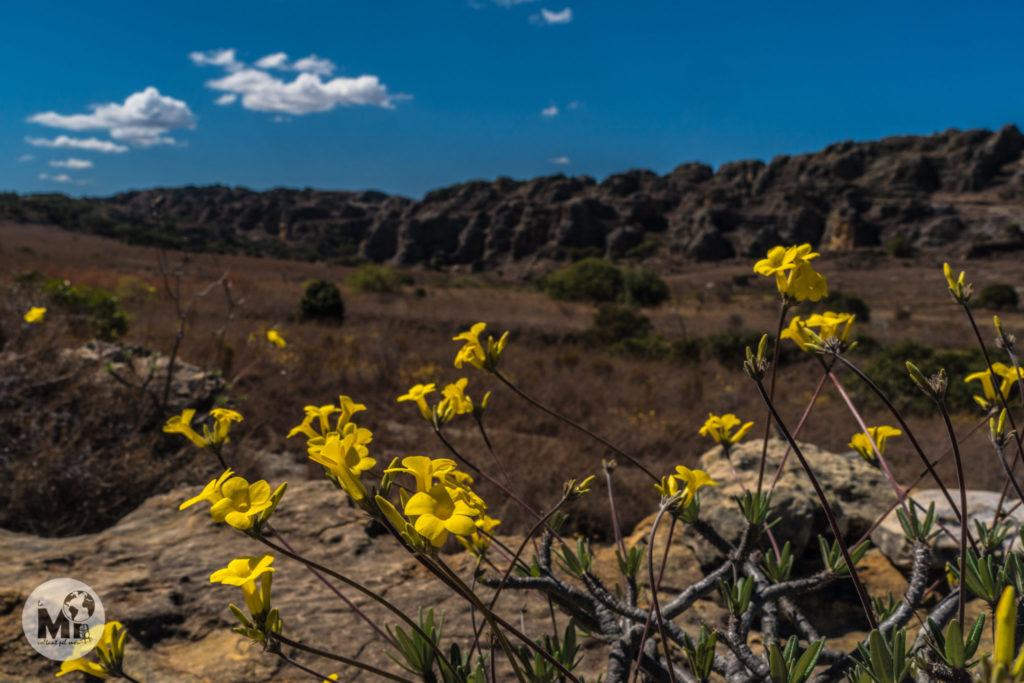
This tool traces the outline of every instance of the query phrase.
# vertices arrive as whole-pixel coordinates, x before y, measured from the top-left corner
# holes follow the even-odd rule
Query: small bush
[[[863,371],[879,386],[899,410],[922,415],[932,415],[935,409],[933,401],[922,393],[908,376],[905,362],[910,361],[919,367],[926,376],[931,376],[942,368],[946,370],[949,380],[946,396],[946,405],[953,411],[970,411],[976,407],[972,395],[981,393],[979,383],[964,383],[964,377],[985,367],[984,358],[979,348],[974,347],[964,350],[938,350],[929,345],[914,341],[908,341],[897,345],[880,348],[862,367]],[[874,394],[862,389],[863,395],[868,401],[876,401]]]
[[[651,269],[622,269],[603,259],[588,258],[548,274],[543,281],[543,287],[549,296],[556,299],[580,301],[590,301],[596,303],[617,302],[645,307],[657,305],[669,298],[670,294],[667,284]]]
[[[37,271],[32,272],[16,276],[15,281],[20,285],[40,289],[46,296],[50,306],[63,312],[72,327],[77,333],[89,335],[105,341],[113,341],[126,335],[131,317],[119,306],[117,297],[105,289],[83,285],[73,285],[68,281],[58,278],[48,278]]]
[[[670,298],[670,292],[668,286],[652,269],[628,269],[623,272],[623,303],[644,307],[656,306]]]
[[[373,264],[367,264],[362,266],[345,280],[345,284],[356,291],[361,292],[392,293],[397,292],[404,286],[413,284],[413,279],[408,275],[388,266]]]
[[[886,243],[886,248],[890,255],[896,258],[910,258],[914,256],[916,250],[912,243],[907,237],[900,235],[896,235]]]
[[[342,324],[344,320],[345,310],[339,287],[332,282],[321,280],[314,280],[309,283],[300,302],[300,319]]]
[[[652,332],[652,324],[648,318],[632,308],[612,303],[604,303],[599,306],[594,318],[593,326],[584,332],[582,336],[583,340],[593,344],[610,345],[629,339],[645,337]]]
[[[1005,309],[1016,309],[1020,300],[1013,286],[1005,283],[992,283],[983,287],[976,299],[974,305],[979,308],[983,308],[1000,310]]]
[[[579,301],[591,301],[597,303],[618,301],[622,290],[623,282],[621,270],[610,262],[596,258],[586,258],[563,269],[548,274],[543,283],[544,288],[548,295],[556,299]]]

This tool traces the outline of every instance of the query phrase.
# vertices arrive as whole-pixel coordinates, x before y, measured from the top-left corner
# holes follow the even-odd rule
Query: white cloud
[[[229,105],[233,103],[237,100],[237,95],[233,93],[229,93],[222,95],[215,100],[216,105],[224,106]]]
[[[237,68],[232,51],[231,60],[224,59],[216,65],[225,67],[228,73],[220,78],[207,81],[207,87],[225,92],[216,102],[221,105],[235,102],[229,96],[240,97],[242,106],[250,110],[280,114],[300,115],[331,110],[337,106],[370,105],[391,109],[398,100],[409,99],[408,95],[389,93],[386,85],[382,84],[377,76],[365,74],[355,78],[337,77],[325,81],[320,77],[329,75],[336,67],[332,61],[312,55],[289,63],[286,53],[273,53],[262,58],[253,65]],[[301,72],[290,82],[269,73],[270,68]],[[198,64],[204,65],[215,63],[205,58],[201,60],[192,59]]]
[[[291,69],[297,71],[304,73],[310,73],[324,76],[328,76],[336,70],[336,65],[328,59],[317,57],[314,53],[304,58],[298,60],[292,64]]]
[[[530,20],[533,23],[549,25],[563,24],[567,24],[571,22],[573,18],[572,8],[568,7],[558,12],[554,12],[547,9],[541,9],[540,14],[531,15]]]
[[[548,160],[550,163],[558,165],[567,165],[570,163],[570,159],[566,156],[560,156],[558,157],[552,158]]]
[[[514,6],[521,4],[525,4],[537,1],[538,0],[493,0],[494,3],[500,6],[508,8]]]
[[[262,69],[286,69],[288,58],[287,54],[283,52],[278,52],[267,55],[255,62],[255,66]]]
[[[44,112],[29,117],[29,122],[75,131],[104,129],[109,131],[111,137],[143,147],[174,142],[172,138],[161,136],[172,128],[195,128],[195,118],[185,102],[168,96],[161,95],[157,88],[150,86],[139,92],[128,95],[123,104],[113,103],[92,106],[92,113],[84,114],[62,115],[52,111]]]
[[[78,159],[73,157],[65,160],[54,160],[49,162],[50,167],[65,168],[75,170],[85,169],[93,167],[93,162],[88,160]]]
[[[64,135],[60,135],[53,139],[26,137],[25,140],[28,144],[39,147],[64,148],[71,148],[106,153],[124,153],[130,149],[126,146],[94,137],[86,138],[74,138]]]
[[[236,70],[242,68],[244,64],[236,59],[234,49],[223,49],[219,50],[212,50],[205,52],[194,51],[189,54],[189,59],[198,66],[207,66],[205,65],[220,66],[230,70]]]
[[[30,154],[24,154],[17,158],[18,163],[33,161],[35,158],[35,156]]]
[[[40,173],[37,177],[41,180],[50,180],[50,181],[63,183],[70,182],[74,182],[72,178],[66,174],[49,175],[45,173]]]
[[[559,114],[559,108],[554,104],[550,106],[541,110],[541,115],[546,118],[553,118]]]

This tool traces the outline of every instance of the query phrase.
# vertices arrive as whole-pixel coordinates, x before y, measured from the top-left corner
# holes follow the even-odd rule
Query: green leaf
[[[945,648],[946,663],[955,669],[962,669],[965,661],[962,630],[958,620],[954,618],[950,623],[946,633]]]
[[[776,642],[769,643],[769,673],[772,683],[787,683],[788,679],[787,673],[787,668],[781,652]]]
[[[811,674],[823,649],[825,642],[825,638],[822,638],[811,644],[797,662],[789,676],[789,683],[803,683]]]

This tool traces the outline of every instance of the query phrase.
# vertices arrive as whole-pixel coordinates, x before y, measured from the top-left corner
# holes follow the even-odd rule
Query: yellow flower
[[[322,439],[332,432],[340,435],[355,413],[366,410],[366,406],[362,404],[356,404],[349,396],[341,395],[339,399],[339,406],[329,405],[318,406],[308,405],[304,407],[305,416],[301,424],[292,429],[285,438],[290,438],[300,433],[306,435],[309,440]],[[335,413],[339,414],[334,428],[332,429],[329,419]],[[319,425],[319,432],[314,427],[314,421]],[[318,446],[323,446],[321,441]]]
[[[807,323],[801,320],[800,316],[794,316],[787,328],[782,331],[781,336],[782,339],[790,339],[795,342],[802,351],[810,351],[808,345],[814,342],[807,329]]]
[[[855,318],[855,314],[843,313],[836,313],[829,311],[822,314],[814,314],[807,320],[806,325],[810,327],[819,327],[818,336],[823,339],[836,338],[844,342],[848,339]]]
[[[473,555],[479,557],[483,556],[490,546],[490,536],[493,528],[500,524],[500,520],[490,517],[485,514],[481,514],[479,518],[475,520],[476,530],[469,536],[457,536],[457,540]]]
[[[468,378],[461,378],[456,383],[447,385],[442,391],[444,398],[436,407],[436,411],[440,419],[444,422],[449,421],[457,415],[472,413],[474,408],[472,400],[464,393],[468,382]]]
[[[972,283],[965,283],[965,274],[962,270],[957,278],[953,277],[952,270],[948,263],[943,263],[943,269],[944,275],[947,281],[949,291],[952,297],[959,303],[966,303],[970,298],[972,291]]]
[[[733,414],[727,414],[720,417],[709,412],[709,416],[698,432],[703,436],[709,436],[718,443],[724,446],[730,446],[738,443],[753,426],[753,422],[748,422],[741,425],[741,421]],[[733,427],[741,426],[734,434],[730,434]]]
[[[454,460],[445,458],[433,459],[423,456],[410,456],[402,459],[402,468],[395,467],[385,470],[386,472],[405,473],[412,475],[416,483],[416,491],[427,492],[433,487],[434,479],[441,479],[445,474],[456,470],[457,465]]]
[[[250,485],[246,479],[237,476],[229,479],[221,486],[222,498],[218,500],[212,505],[210,513],[214,520],[218,522],[226,521],[230,525],[243,531],[249,529],[253,523],[252,517],[269,508],[273,503],[269,484],[263,480],[257,481]]]
[[[284,348],[286,345],[286,341],[276,330],[272,329],[267,331],[266,335],[269,342],[278,348]]]
[[[812,253],[809,243],[797,246],[787,247],[777,246],[768,251],[767,257],[757,262],[754,267],[754,272],[767,276],[775,275],[778,291],[791,301],[801,301],[807,299],[816,301],[827,295],[827,287],[825,278],[814,270],[809,261],[817,257],[819,253]]]
[[[28,323],[42,323],[47,310],[45,307],[31,307],[24,315],[24,321]]]
[[[1001,379],[999,390],[1004,399],[1009,399],[1012,389],[1019,379],[1024,377],[1024,369],[1012,366],[1008,366],[1000,362],[992,363],[992,372]],[[989,409],[993,403],[996,403],[996,393],[993,374],[987,369],[966,376],[964,382],[970,382],[978,379],[982,383],[983,396],[973,396],[974,400],[984,409]]]
[[[873,441],[879,453],[884,455],[887,437],[896,436],[902,434],[901,430],[888,426],[884,426],[870,427],[868,430],[870,437],[866,434],[862,432],[855,433],[850,441],[849,446],[859,453],[863,459],[871,463],[875,463],[877,459],[874,448],[871,446]]]
[[[270,591],[272,580],[272,572],[276,570],[270,566],[274,559],[273,555],[265,554],[255,557],[241,557],[231,561],[227,568],[218,570],[211,575],[210,581],[241,587],[250,613],[255,617],[270,611]],[[257,587],[257,579],[261,583]]]
[[[119,621],[108,621],[102,627],[95,625],[89,629],[89,637],[79,641],[84,648],[93,642],[94,631],[101,629],[103,634],[99,634],[95,649],[100,658],[99,662],[88,661],[81,656],[75,657],[74,651],[71,658],[62,662],[60,670],[55,677],[59,677],[73,671],[81,671],[96,678],[120,677],[122,668],[125,644],[127,633]],[[75,651],[80,648],[76,644]]]
[[[397,398],[397,402],[410,401],[415,401],[423,417],[429,421],[432,415],[430,409],[425,400],[425,396],[435,390],[435,383],[425,384],[418,384],[410,388],[409,392]]]
[[[416,492],[405,504],[404,513],[413,520],[415,530],[430,541],[434,547],[441,547],[447,538],[449,531],[459,536],[468,536],[474,532],[476,527],[472,517],[478,515],[480,511],[471,507],[461,500],[453,499],[451,492],[441,483],[435,485],[427,492]]]
[[[242,414],[232,410],[221,408],[217,408],[210,411],[210,414],[215,420],[211,441],[213,445],[219,445],[228,441],[228,433],[231,422],[239,422],[243,420]]]
[[[206,501],[212,504],[223,498],[220,489],[223,484],[234,472],[229,468],[221,475],[216,479],[209,482],[200,494],[180,504],[179,510],[182,510],[201,501]]]
[[[487,347],[485,350],[478,338],[486,327],[486,323],[480,322],[473,325],[470,330],[461,333],[452,339],[455,341],[465,341],[464,346],[457,352],[454,362],[454,366],[461,369],[464,363],[468,363],[479,369],[492,370],[496,369],[500,357],[507,343],[508,334],[507,330],[496,343],[492,337],[488,337]]]
[[[676,474],[671,475],[681,483],[686,483],[686,487],[681,501],[682,507],[689,507],[693,501],[699,488],[706,485],[711,486],[716,486],[719,484],[711,479],[707,472],[700,470],[691,470],[683,466],[676,466]]]
[[[171,417],[163,427],[163,432],[168,433],[179,433],[185,436],[196,445],[201,448],[209,448],[210,445],[207,440],[192,429],[191,422],[196,411],[193,409],[186,409],[178,416]]]
[[[997,664],[1009,665],[1014,657],[1015,634],[1017,611],[1017,602],[1013,586],[1007,586],[1004,590],[998,604],[996,612],[993,661]]]

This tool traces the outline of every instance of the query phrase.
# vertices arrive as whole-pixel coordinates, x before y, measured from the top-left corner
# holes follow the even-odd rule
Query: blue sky
[[[1022,75],[1024,3],[900,2],[821,3],[552,0],[436,0],[191,2],[9,2],[4,3],[2,102],[0,109],[0,191],[105,195],[136,188],[217,183],[263,189],[277,186],[380,190],[416,197],[433,188],[479,178],[588,174],[598,179],[633,167],[664,173],[687,160],[711,163],[812,151],[838,140],[929,133],[950,128],[997,127],[1024,121]]]

